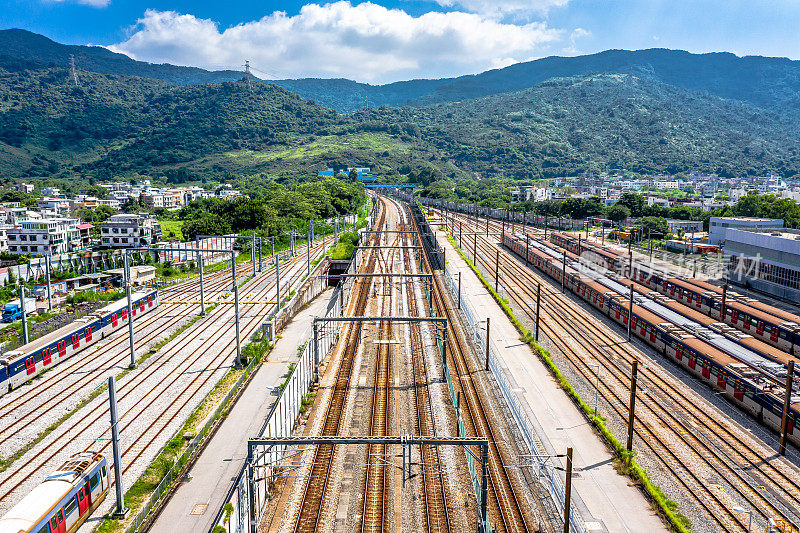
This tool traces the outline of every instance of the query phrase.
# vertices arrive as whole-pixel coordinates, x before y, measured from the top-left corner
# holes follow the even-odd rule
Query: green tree
[[[631,216],[631,212],[629,208],[618,203],[609,208],[607,212],[607,217],[611,220],[615,222],[619,222],[628,218]]]
[[[640,194],[632,192],[623,193],[616,205],[626,206],[629,210],[631,215],[635,217],[639,217],[643,215],[646,207],[646,203],[643,196]]]

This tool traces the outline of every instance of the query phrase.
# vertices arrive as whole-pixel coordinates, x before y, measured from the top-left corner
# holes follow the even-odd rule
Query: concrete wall
[[[727,231],[730,229],[738,229],[742,228],[749,229],[776,228],[783,228],[783,220],[777,219],[750,219],[734,217],[712,217],[709,222],[709,244],[715,245],[719,245],[727,240]]]

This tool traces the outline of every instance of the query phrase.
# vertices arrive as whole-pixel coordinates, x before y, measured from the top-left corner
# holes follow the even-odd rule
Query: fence
[[[537,442],[535,429],[502,368],[499,364],[501,352],[493,341],[489,340],[489,367],[501,390],[504,399],[512,414],[532,459],[531,468],[535,472],[537,481],[547,492],[556,509],[563,517],[564,505],[564,487],[560,476],[549,461],[550,457],[545,450],[540,450]],[[479,353],[485,353],[487,340],[484,328],[479,327],[478,315],[467,298],[461,295],[461,310],[468,326],[467,330]],[[586,533],[585,525],[574,506],[570,509],[570,531],[577,533]],[[459,298],[457,285],[446,265],[444,270],[447,286],[455,299]],[[476,264],[476,268],[483,274],[486,279],[490,279]],[[451,388],[448,375],[448,384]]]
[[[242,533],[249,530],[250,500],[255,504],[255,516],[259,516],[269,497],[269,483],[273,476],[271,465],[279,463],[286,453],[286,446],[277,446],[255,459],[252,466],[260,472],[256,477],[264,483],[253,483],[253,492],[251,496],[245,473],[248,465],[244,464],[225,501],[233,507],[226,521],[225,505],[219,509],[212,527],[221,526],[230,532]],[[315,377],[314,347],[313,342],[307,340],[296,364],[290,368],[289,374],[279,391],[279,397],[273,405],[260,431],[258,436],[277,437],[291,436],[297,421],[302,413],[303,401]],[[339,327],[335,328],[324,328],[318,339],[320,354],[327,354],[338,339]],[[340,298],[338,288],[334,293],[326,310],[325,317],[341,316]]]
[[[133,533],[138,531],[162,501],[163,496],[168,492],[174,480],[181,472],[184,466],[193,458],[199,447],[218,421],[226,412],[231,403],[236,397],[255,369],[261,361],[261,356],[250,360],[242,373],[209,419],[183,452],[175,461],[166,474],[154,490],[147,502],[126,529],[126,533]],[[280,313],[291,318],[302,306],[293,306],[289,312],[285,307]],[[273,310],[269,316],[274,318],[276,310]],[[305,286],[297,293],[304,292]],[[289,252],[284,252],[285,257]],[[175,436],[180,436],[177,432]]]

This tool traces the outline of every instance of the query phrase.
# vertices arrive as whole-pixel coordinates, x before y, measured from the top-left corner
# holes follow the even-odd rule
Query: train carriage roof
[[[71,323],[30,342],[29,343],[14,350],[14,352],[18,352],[29,353],[34,352],[58,341],[72,333],[79,331],[98,320],[90,315],[76,320]]]
[[[99,314],[104,316],[115,312],[120,311],[127,306],[127,298],[123,296],[123,298],[112,303],[94,312],[94,314]],[[131,302],[136,301],[142,298],[147,296],[151,292],[137,292],[131,294]]]
[[[740,363],[742,362],[726,354],[720,350],[695,337],[682,338],[682,342],[687,346],[691,347],[695,352],[708,358],[720,365],[724,367],[732,363]]]
[[[12,531],[27,530],[49,516],[55,505],[68,495],[73,486],[69,481],[59,479],[55,480],[47,480],[36,487],[0,519],[0,531]]]

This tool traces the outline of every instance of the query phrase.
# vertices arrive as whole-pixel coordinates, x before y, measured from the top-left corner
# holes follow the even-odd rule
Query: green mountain
[[[798,114],[800,109],[800,61],[756,56],[738,57],[729,53],[694,54],[680,50],[648,49],[639,51],[610,50],[594,54],[574,57],[548,57],[474,75],[432,80],[410,80],[381,85],[372,85],[345,79],[321,79],[313,78],[274,80],[270,82],[337,111],[350,112],[362,109],[366,98],[370,107],[408,105],[422,106],[439,103],[456,102],[526,89],[553,78],[609,73],[626,74],[696,91],[704,91],[715,96],[743,101],[756,106]],[[22,68],[67,67],[69,54],[74,54],[79,69],[99,73],[148,77],[178,84],[212,83],[239,80],[243,74],[233,71],[209,71],[198,68],[140,62],[100,47],[61,45],[41,35],[18,29],[0,30],[0,66],[12,71]]]
[[[772,112],[752,105],[629,75],[601,74],[551,79],[528,89],[461,102],[419,107],[387,108],[377,115],[383,123],[413,123],[419,127],[421,137],[429,140],[446,159],[462,170],[488,176],[499,175],[521,179],[564,176],[587,170],[624,169],[641,172],[676,172],[692,169],[700,169],[726,176],[775,172],[788,177],[800,173],[800,135],[796,118],[784,113]]]
[[[386,107],[343,115],[272,84],[256,82],[250,90],[243,82],[195,85],[177,85],[149,78],[83,73],[80,87],[69,86],[66,69],[0,70],[0,175],[5,179],[104,179],[142,174],[165,177],[171,182],[226,180],[251,185],[269,180],[310,177],[333,161],[372,167],[387,179],[416,178],[420,168],[435,168],[444,177],[455,178],[473,175],[524,178],[561,176],[592,170],[623,168],[644,172],[703,170],[729,175],[774,173],[790,176],[800,172],[800,139],[794,118],[747,104],[628,75],[581,76],[549,80],[529,89],[460,102],[413,107]]]
[[[186,67],[167,64],[153,64],[134,60],[129,57],[98,46],[63,45],[55,42],[44,36],[20,29],[0,30],[0,67],[11,70],[27,68],[66,67],[69,63],[69,56],[74,55],[78,70],[109,74],[135,76],[158,79],[178,84],[216,83],[241,79],[243,73],[229,70],[217,71],[209,71],[194,67]]]

